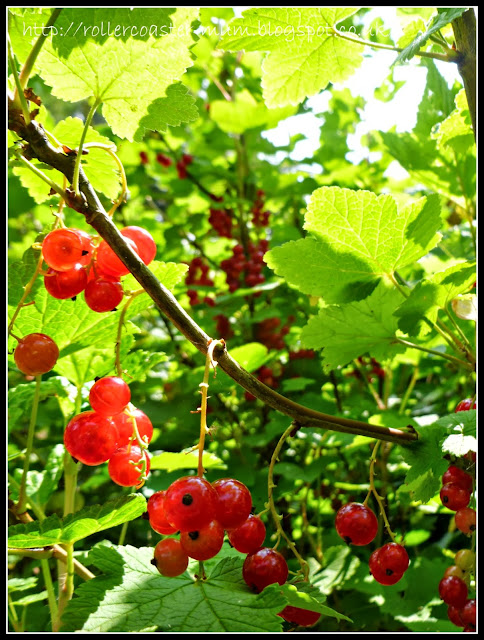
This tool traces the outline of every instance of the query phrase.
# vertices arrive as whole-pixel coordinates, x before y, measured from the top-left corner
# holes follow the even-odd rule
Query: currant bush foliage
[[[25,496],[31,521],[17,519],[12,509],[9,531],[9,603],[14,631],[52,631],[57,621],[52,614],[54,563],[33,550],[69,548],[86,571],[74,575],[72,596],[56,618],[62,632],[279,632],[299,628],[277,615],[290,606],[321,614],[313,631],[456,631],[439,593],[439,582],[458,550],[472,548],[475,534],[468,537],[454,527],[453,514],[439,499],[443,475],[452,462],[474,471],[476,444],[476,408],[453,413],[461,400],[475,397],[475,321],[456,304],[474,305],[476,289],[475,235],[476,155],[472,119],[461,77],[448,81],[433,54],[452,56],[453,24],[466,9],[399,8],[399,36],[373,11],[362,8],[251,8],[235,15],[231,8],[67,8],[62,9],[39,49],[29,79],[31,117],[66,154],[83,144],[82,171],[119,229],[134,225],[149,231],[158,250],[148,269],[207,336],[225,339],[230,355],[246,370],[293,401],[317,411],[418,434],[418,440],[407,445],[382,443],[372,483],[381,495],[390,524],[411,559],[398,584],[383,586],[368,574],[369,554],[390,541],[375,499],[368,503],[380,520],[374,542],[365,546],[343,546],[333,523],[343,504],[363,502],[368,493],[373,440],[367,436],[305,427],[292,434],[274,461],[273,452],[291,419],[247,393],[219,368],[209,382],[209,432],[202,460],[207,479],[235,478],[250,488],[255,514],[266,509],[271,487],[276,518],[265,512],[266,546],[274,545],[281,527],[306,563],[308,581],[301,578],[298,559],[283,539],[279,544],[291,571],[289,581],[254,594],[241,577],[245,556],[225,542],[218,555],[174,578],[163,577],[151,563],[158,536],[143,517],[148,497],[198,469],[199,387],[205,371],[199,349],[159,313],[132,273],[123,277],[124,302],[105,314],[89,308],[82,293],[73,299],[54,299],[38,276],[41,243],[62,217],[66,226],[94,234],[81,212],[60,204],[45,178],[65,189],[69,186],[59,170],[30,156],[18,134],[9,130],[9,364],[9,496],[12,506]],[[120,364],[134,404],[153,422],[149,473],[141,489],[122,489],[110,481],[107,466],[76,466],[77,486],[71,487],[74,463],[62,445],[65,427],[74,415],[89,410],[89,392],[96,378],[117,375]],[[413,129],[361,132],[367,102],[349,84],[368,62],[376,61],[382,48],[399,48],[375,99],[401,108],[399,64],[427,77]],[[15,72],[20,73],[52,12],[50,8],[9,8],[9,91],[15,92]],[[18,339],[33,333],[47,334],[60,349],[52,370],[36,381],[18,371],[13,355]],[[317,117],[320,146],[302,158],[293,152],[305,136],[300,132],[277,144],[266,134],[291,117]],[[24,470],[32,408],[37,414],[30,466]],[[363,159],[351,159],[356,136]]]

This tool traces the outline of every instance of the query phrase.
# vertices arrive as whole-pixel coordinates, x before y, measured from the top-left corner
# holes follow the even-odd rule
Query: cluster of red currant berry
[[[219,314],[214,317],[216,324],[215,330],[219,338],[222,338],[226,340],[233,336],[234,332],[231,327],[230,319],[226,315],[222,314]]]
[[[270,349],[281,350],[285,348],[284,337],[289,333],[290,325],[294,320],[294,316],[290,316],[286,324],[281,327],[281,319],[278,317],[266,318],[255,326],[255,334],[257,341],[263,344]]]
[[[212,207],[210,209],[209,222],[212,227],[219,237],[232,238],[232,224],[231,209],[220,209]]]
[[[83,291],[86,303],[91,310],[98,312],[114,311],[123,298],[124,294],[120,278],[130,273],[105,240],[101,240],[96,247],[94,238],[84,231],[73,228],[60,228],[52,231],[44,239],[42,245],[42,255],[49,268],[44,276],[44,284],[50,295],[58,299],[74,298]],[[146,265],[154,259],[157,249],[151,234],[141,227],[129,226],[120,230],[125,240]]]
[[[255,227],[267,227],[269,224],[269,220],[271,213],[270,211],[264,210],[264,200],[265,192],[259,188],[256,193],[256,198],[253,205],[252,210],[253,217],[252,218],[252,222]]]
[[[214,281],[208,277],[209,270],[209,266],[203,262],[203,258],[199,257],[196,257],[191,260],[185,281],[186,285],[190,286],[190,285],[210,287],[214,287]],[[197,290],[193,289],[188,289],[187,294],[189,298],[190,305],[193,306],[197,305],[201,303]],[[215,300],[209,296],[205,296],[202,301],[211,306],[215,306]]]
[[[316,354],[315,353],[312,349],[300,349],[296,351],[289,351],[288,356],[290,361],[302,359],[314,359]]]
[[[153,425],[144,412],[132,406],[130,402],[131,396],[129,386],[119,377],[113,376],[97,379],[90,390],[89,399],[92,410],[83,412],[73,417],[68,423],[64,433],[64,443],[67,450],[75,459],[89,466],[95,466],[108,461],[108,472],[112,480],[118,485],[128,487],[138,487],[142,485],[149,471],[150,459],[145,449],[153,437]]]
[[[177,161],[176,166],[178,177],[180,179],[186,179],[188,174],[186,169],[193,161],[193,156],[189,154],[183,154],[181,158]]]
[[[340,508],[336,515],[335,525],[338,535],[348,544],[363,546],[372,542],[376,536],[378,529],[377,517],[372,510],[362,503],[351,502]],[[397,583],[402,577],[409,565],[409,557],[404,547],[392,541],[373,551],[369,560],[369,569],[376,581],[383,585],[392,585]]]
[[[260,592],[271,583],[284,584],[288,577],[288,567],[285,558],[276,550],[262,546],[266,535],[265,525],[259,516],[252,514],[252,499],[249,489],[241,482],[232,478],[223,478],[211,483],[199,476],[185,476],[176,480],[165,490],[154,493],[148,500],[147,513],[151,527],[157,532],[165,536],[180,533],[179,538],[169,537],[164,538],[155,545],[153,563],[164,577],[177,577],[187,569],[190,558],[201,561],[215,557],[221,550],[226,532],[230,544],[238,551],[247,555],[244,562],[242,573],[244,581],[254,592]],[[285,619],[298,624],[314,624],[321,615],[293,607],[288,607],[279,614]]]
[[[448,606],[448,616],[450,621],[455,625],[459,627],[463,627],[464,631],[471,632],[475,631],[476,627],[476,599],[468,599],[468,585],[471,573],[475,572],[475,563],[476,557],[474,552],[469,549],[461,549],[456,554],[454,558],[454,564],[447,568],[442,579],[439,584],[439,594],[441,598]]]
[[[256,244],[250,242],[248,245],[248,257],[246,257],[244,248],[239,243],[232,248],[233,255],[229,258],[222,261],[220,265],[222,269],[226,274],[226,282],[229,287],[229,292],[234,292],[245,284],[249,287],[255,286],[264,282],[265,278],[262,272],[264,264],[263,257],[268,248],[268,240],[262,239]]]

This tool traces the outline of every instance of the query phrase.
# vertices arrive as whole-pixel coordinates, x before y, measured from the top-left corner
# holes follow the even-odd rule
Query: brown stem
[[[84,215],[86,220],[109,245],[152,299],[158,308],[193,345],[206,356],[211,339],[194,321],[179,304],[173,295],[154,275],[129,246],[111,219],[106,213],[97,195],[86,178],[81,166],[79,177],[80,198],[73,195],[66,204]],[[222,370],[247,391],[264,402],[268,406],[287,415],[304,427],[322,428],[345,433],[357,434],[402,444],[407,444],[419,439],[417,434],[412,428],[407,431],[384,427],[322,413],[298,404],[274,391],[242,368],[223,347],[218,346],[214,351],[214,357]],[[33,121],[27,126],[16,113],[9,115],[9,126],[15,127],[18,134],[29,143],[28,153],[62,172],[71,183],[74,167],[73,159],[52,147],[39,124]]]
[[[455,19],[451,24],[454,32],[456,48],[460,55],[457,62],[459,72],[462,77],[465,90],[475,138],[477,134],[476,115],[477,87],[476,84],[476,18],[474,10],[471,8],[464,12],[460,17]]]

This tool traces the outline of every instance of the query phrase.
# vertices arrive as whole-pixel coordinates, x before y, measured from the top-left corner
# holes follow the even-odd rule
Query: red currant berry
[[[67,450],[74,458],[87,465],[92,466],[98,465],[108,460],[112,455],[116,449],[118,436],[116,428],[114,424],[111,420],[100,415],[93,411],[86,411],[75,416],[71,419],[66,428],[64,434],[64,443]]]
[[[83,245],[80,235],[73,229],[63,228],[61,229],[56,229],[49,233],[44,239],[42,245],[42,251],[43,257],[48,266],[57,271],[69,271],[79,264],[83,256]]]
[[[471,492],[473,487],[473,481],[472,476],[460,468],[452,464],[443,475],[442,478],[442,484],[454,483],[460,486],[466,490]]]
[[[111,479],[118,485],[127,487],[138,486],[149,472],[150,466],[150,460],[148,454],[138,446],[128,444],[115,450],[109,459],[108,468],[108,472]],[[144,473],[143,475],[143,456],[145,460]]]
[[[149,160],[148,155],[145,151],[140,151],[139,154],[140,160],[143,165],[144,165],[148,164]]]
[[[469,507],[465,507],[458,510],[455,515],[455,522],[458,529],[462,532],[467,535],[471,535],[476,529],[476,511]]]
[[[156,161],[160,164],[165,167],[167,167],[171,166],[172,162],[172,161],[169,157],[162,153],[158,153],[156,157]]]
[[[277,583],[282,585],[286,582],[288,575],[288,568],[286,560],[280,553],[273,549],[264,547],[253,553],[247,555],[243,567],[243,578],[247,585],[253,590],[260,593],[264,588],[270,584]]]
[[[79,262],[82,266],[87,266],[90,262],[95,248],[92,237],[86,232],[82,230],[76,228],[71,230],[75,231],[81,239],[82,252],[82,256]]]
[[[131,398],[131,394],[130,389],[126,382],[120,378],[115,376],[111,376],[98,379],[91,388],[89,395],[89,401],[93,410],[106,417],[111,417],[125,410]]]
[[[465,578],[465,573],[461,568],[456,565],[450,565],[444,572],[443,578],[444,577],[454,576],[464,580]]]
[[[313,611],[291,606],[286,606],[278,615],[287,621],[294,624],[305,627],[313,626],[321,618],[321,614]]]
[[[455,409],[455,412],[471,410],[476,409],[476,403],[473,399],[469,398],[459,402]]]
[[[459,608],[463,607],[467,600],[468,591],[465,582],[459,578],[454,576],[449,576],[442,579],[439,584],[439,594],[442,600],[448,605],[452,605]]]
[[[464,627],[465,625],[460,615],[461,609],[458,608],[454,606],[448,606],[447,614],[449,619],[455,626],[460,627]]]
[[[150,264],[155,257],[156,256],[157,248],[152,236],[149,232],[142,228],[137,226],[128,226],[121,230],[121,234],[135,243],[138,252],[141,259],[146,265]]]
[[[440,496],[442,504],[451,510],[456,511],[465,507],[470,503],[471,492],[463,488],[457,484],[452,482],[450,483],[444,484],[440,492]]]
[[[261,548],[266,536],[266,529],[264,524],[261,519],[257,516],[250,514],[245,522],[244,522],[236,528],[228,530],[228,538],[230,543],[237,551],[248,554],[256,551]]]
[[[134,433],[134,428],[133,421],[128,412],[123,412],[113,416],[113,420],[118,430],[118,445],[121,446],[128,444],[133,437]],[[147,444],[151,441],[153,434],[153,426],[147,415],[142,411],[136,408],[130,410],[130,412],[136,421],[136,425],[140,436]]]
[[[44,279],[44,284],[46,289],[51,296],[57,299],[67,299],[75,297],[83,291],[86,287],[88,279],[86,270],[82,265],[78,264],[72,270],[60,272],[53,269],[49,268]]]
[[[218,510],[218,495],[209,482],[199,476],[185,476],[174,481],[166,491],[164,503],[165,514],[169,523],[181,532],[199,530],[216,518]]]
[[[167,522],[163,507],[165,491],[158,491],[151,495],[147,503],[147,507],[150,525],[157,532],[163,535],[168,535],[176,533],[176,529]]]
[[[368,544],[375,538],[378,528],[378,522],[374,512],[363,504],[351,502],[340,508],[337,513],[335,523],[337,534],[348,544],[353,544],[357,546],[362,546]]]
[[[461,618],[464,624],[463,626],[471,626],[476,627],[476,599],[467,600],[460,612]]]
[[[129,270],[114,252],[105,240],[102,240],[97,249],[96,254],[96,266],[101,274],[117,278],[121,277],[128,274]],[[139,253],[136,243],[128,237],[125,238],[127,244],[137,253]]]
[[[114,310],[119,305],[123,298],[124,294],[122,286],[119,280],[115,278],[107,276],[102,276],[89,281],[85,290],[85,301],[89,308],[100,313]]]
[[[166,577],[175,577],[184,573],[188,565],[189,559],[182,548],[179,540],[172,538],[166,538],[159,541],[155,547],[153,562],[160,574]]]
[[[387,574],[387,575],[391,575],[391,573],[403,574],[407,570],[409,563],[409,558],[407,552],[403,546],[396,543],[387,543],[381,547],[378,560],[380,564]]]
[[[249,517],[252,507],[252,501],[250,491],[244,484],[237,480],[229,478],[216,480],[212,485],[218,494],[219,502],[219,511],[217,519],[225,529],[234,528],[243,523]]]
[[[208,524],[196,531],[184,532],[180,533],[180,542],[183,549],[187,555],[191,558],[201,561],[207,560],[215,556],[219,552],[222,547],[224,538],[224,527],[218,522],[215,519]]]
[[[463,632],[476,632],[476,630],[474,626],[470,625],[465,627],[464,626]]]
[[[57,361],[59,354],[59,350],[55,342],[47,335],[40,333],[32,333],[19,340],[14,352],[14,360],[19,370],[26,375],[35,376],[46,373],[54,367]]]
[[[383,585],[388,586],[396,584],[402,577],[404,573],[397,573],[390,570],[386,570],[384,565],[380,563],[380,554],[383,548],[378,548],[370,555],[369,564],[370,572],[376,581]]]

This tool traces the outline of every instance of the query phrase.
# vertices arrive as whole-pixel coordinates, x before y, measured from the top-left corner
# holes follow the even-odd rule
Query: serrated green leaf
[[[378,196],[368,191],[356,191],[334,187],[323,187],[314,191],[309,202],[304,226],[312,237],[285,244],[266,253],[264,259],[271,268],[304,293],[315,296],[321,296],[328,303],[347,302],[364,298],[373,290],[380,279],[409,264],[426,254],[441,238],[437,231],[441,224],[439,199],[435,196],[424,197],[398,210],[395,200],[389,195]]]
[[[467,8],[437,8],[438,13],[430,20],[426,29],[423,33],[419,33],[404,49],[404,50],[400,52],[395,61],[394,64],[405,62],[414,57],[419,50],[426,45],[431,35],[435,33],[457,18],[461,16]]]
[[[46,546],[57,544],[67,544],[74,543],[93,534],[119,525],[139,517],[146,509],[146,499],[139,494],[132,494],[114,500],[108,501],[102,505],[90,506],[85,508],[78,512],[61,519],[55,515],[50,516],[41,522],[37,521],[26,524],[20,524],[9,527],[8,545],[13,548],[30,548]]]
[[[227,557],[216,563],[206,581],[194,581],[187,573],[175,578],[162,577],[151,564],[153,548],[120,547],[97,547],[90,553],[90,560],[107,573],[79,586],[76,592],[77,597],[68,604],[63,618],[65,631],[103,632],[112,631],[136,632],[151,626],[166,632],[276,632],[281,630],[282,620],[276,615],[285,605],[285,599],[276,589],[268,588],[258,595],[251,593],[242,578],[242,558]]]
[[[436,132],[432,132],[432,137],[437,140],[439,146],[444,147],[449,147],[458,154],[463,155],[475,144],[475,140],[472,128],[470,114],[465,91],[463,88],[457,95],[455,100],[456,108],[439,126]]]
[[[324,371],[328,371],[343,365],[367,352],[379,360],[384,361],[393,355],[405,351],[405,347],[396,343],[397,319],[392,315],[402,296],[396,289],[388,287],[382,282],[369,297],[364,300],[339,306],[335,305],[322,308],[317,316],[313,317],[303,329],[301,339],[305,347],[323,349],[322,355]]]
[[[175,9],[159,8],[64,8],[56,23],[57,35],[45,43],[37,61],[43,78],[52,88],[52,94],[64,100],[76,101],[91,98],[103,104],[103,115],[116,135],[127,138],[132,141],[140,126],[140,121],[146,117],[142,129],[148,126],[164,127],[166,123],[161,118],[159,125],[156,109],[150,114],[147,109],[156,99],[167,97],[167,90],[173,83],[177,82],[193,62],[188,49],[193,43],[190,25],[198,16],[198,9],[194,7],[179,7]],[[168,114],[169,109],[162,109],[164,115]],[[113,34],[107,31],[112,24]]]
[[[281,586],[281,591],[287,599],[287,605],[320,613],[325,616],[333,617],[339,620],[346,620],[351,622],[351,619],[323,604],[326,598],[317,588],[311,586],[306,583],[299,583],[291,584],[287,583]]]
[[[425,318],[433,322],[437,319],[438,309],[447,309],[451,302],[456,296],[469,290],[476,278],[476,264],[465,262],[454,266],[421,281],[411,292],[409,296],[394,312],[399,319],[398,325],[401,330],[412,336],[418,336],[430,329],[423,319]]]
[[[296,105],[305,98],[321,91],[331,82],[340,82],[351,76],[362,62],[362,45],[342,39],[334,35],[333,28],[340,22],[355,13],[357,9],[340,7],[290,8],[276,8],[265,7],[250,9],[244,12],[242,17],[232,21],[219,46],[223,49],[233,51],[240,50],[270,52],[264,61],[262,83],[265,102],[269,108]]]

